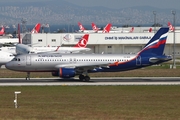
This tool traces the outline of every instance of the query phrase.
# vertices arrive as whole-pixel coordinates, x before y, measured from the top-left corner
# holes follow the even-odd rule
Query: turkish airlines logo
[[[102,32],[104,33],[108,33],[108,31],[106,29]]]
[[[86,47],[87,43],[87,40],[84,38],[80,40],[78,44],[78,47]]]
[[[63,39],[64,41],[69,42],[71,41],[72,37],[70,34],[68,34],[64,36]]]
[[[80,29],[83,30],[82,24],[81,26],[80,24]]]
[[[94,28],[92,29],[97,30],[97,27],[95,26],[92,27]]]

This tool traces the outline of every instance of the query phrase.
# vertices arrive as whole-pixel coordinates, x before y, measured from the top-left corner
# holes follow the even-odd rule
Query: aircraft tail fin
[[[85,34],[74,47],[82,48],[86,48],[88,42],[89,34]]]
[[[95,23],[92,22],[92,29],[96,32],[99,30]]]
[[[151,39],[138,54],[150,54],[163,55],[165,44],[166,44],[167,36],[169,29],[170,28],[166,27],[164,28],[160,28],[157,32]]]
[[[173,25],[169,22],[168,21],[168,26],[170,30],[170,31],[174,31],[175,29]]]
[[[41,25],[40,23],[37,23],[33,29],[32,29],[31,33],[39,33]]]
[[[79,22],[78,21],[78,25],[81,31],[84,31],[85,29],[83,25]]]
[[[103,30],[102,33],[109,33],[110,30],[112,25],[111,23],[108,23]]]
[[[5,29],[3,25],[2,28],[0,31],[0,35],[3,35],[5,33]]]
[[[134,31],[134,27],[133,26],[129,32],[132,33]]]
[[[148,32],[152,32],[152,28],[150,27],[148,31]]]

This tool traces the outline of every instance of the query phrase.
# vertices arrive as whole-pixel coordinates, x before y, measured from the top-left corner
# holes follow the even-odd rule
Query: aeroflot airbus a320
[[[79,75],[79,79],[83,81],[87,81],[91,80],[87,73],[98,72],[115,72],[129,70],[136,69],[156,64],[159,64],[167,61],[172,60],[171,56],[167,56],[163,54],[164,48],[166,43],[167,35],[169,28],[160,28],[158,31],[152,38],[144,47],[141,51],[136,54],[81,54],[28,54],[16,56],[14,59],[6,64],[6,68],[11,70],[18,71],[27,72],[27,78],[25,79],[29,80],[30,78],[30,72],[52,72],[53,77],[54,76],[58,76],[62,78],[70,78]]]

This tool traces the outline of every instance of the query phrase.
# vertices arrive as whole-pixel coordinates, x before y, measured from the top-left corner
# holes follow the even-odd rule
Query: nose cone
[[[13,70],[12,67],[13,69],[13,65],[12,62],[7,62],[5,65],[6,68],[10,70]]]

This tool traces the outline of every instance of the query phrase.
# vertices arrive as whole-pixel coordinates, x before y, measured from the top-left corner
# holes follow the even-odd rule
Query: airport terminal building
[[[126,54],[134,54],[140,51],[144,46],[152,37],[155,33],[153,32],[142,32],[144,31],[141,27],[141,31],[136,31],[132,33],[89,33],[89,39],[87,43],[87,47],[92,49],[87,53],[104,53],[111,54],[115,53]],[[32,46],[42,46],[46,47],[51,46],[56,48],[58,46],[72,46],[76,44],[85,33],[39,33],[35,34],[26,34],[23,38],[23,40],[22,40],[24,44],[32,44]],[[165,54],[170,55],[173,53],[174,41],[174,37],[175,39],[175,52],[178,57],[180,54],[180,31],[177,30],[176,32],[170,32],[169,31],[165,49]]]

